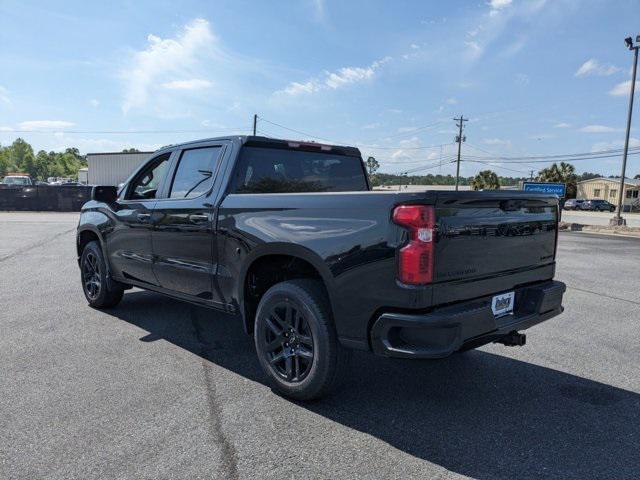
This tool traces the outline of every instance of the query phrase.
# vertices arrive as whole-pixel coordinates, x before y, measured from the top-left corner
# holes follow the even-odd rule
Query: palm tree
[[[542,170],[538,173],[537,181],[555,183],[564,183],[566,186],[566,198],[575,198],[577,189],[577,177],[575,173],[575,167],[569,163],[561,162],[559,166],[555,163],[549,167]]]
[[[490,170],[480,171],[471,181],[471,186],[473,190],[482,190],[499,189],[500,185],[498,177],[496,173]]]

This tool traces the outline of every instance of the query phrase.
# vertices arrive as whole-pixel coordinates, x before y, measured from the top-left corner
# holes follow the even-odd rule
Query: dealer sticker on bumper
[[[510,292],[498,295],[497,295],[492,298],[491,306],[493,313],[496,317],[502,316],[508,314],[512,312],[514,308],[514,304],[515,292]]]

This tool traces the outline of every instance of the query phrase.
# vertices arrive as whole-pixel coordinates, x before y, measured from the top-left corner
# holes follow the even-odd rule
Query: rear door
[[[164,186],[172,152],[168,152],[153,158],[141,169],[127,185],[116,203],[114,229],[107,237],[107,249],[111,265],[116,275],[126,280],[131,280],[145,284],[157,285],[152,265],[153,260],[151,240],[152,216],[154,205]]]
[[[179,151],[172,167],[166,197],[158,200],[154,209],[154,229],[152,233],[152,241],[154,256],[154,270],[161,287],[176,293],[205,301],[217,301],[219,296],[214,294],[213,281],[216,269],[214,243],[215,228],[214,183],[223,154],[229,143],[222,141]]]

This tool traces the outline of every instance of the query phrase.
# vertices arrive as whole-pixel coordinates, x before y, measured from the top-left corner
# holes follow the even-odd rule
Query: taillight
[[[408,229],[409,233],[409,242],[399,250],[398,273],[398,280],[405,284],[418,285],[431,283],[433,279],[434,258],[435,212],[433,206],[423,205],[400,205],[393,210],[393,221],[397,224]]]

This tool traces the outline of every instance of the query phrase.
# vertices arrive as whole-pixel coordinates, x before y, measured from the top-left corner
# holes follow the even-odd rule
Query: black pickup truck
[[[210,139],[162,148],[120,187],[94,187],[92,198],[82,209],[77,234],[77,251],[84,294],[94,308],[111,308],[120,302],[126,289],[135,286],[236,315],[254,339],[259,360],[274,388],[296,399],[314,399],[328,392],[341,373],[349,349],[367,350],[383,356],[422,359],[440,358],[492,342],[514,345],[524,344],[523,330],[561,313],[565,284],[554,280],[558,209],[557,197],[520,191],[455,192],[451,191],[373,192],[370,187],[360,152],[355,148],[248,136]]]

